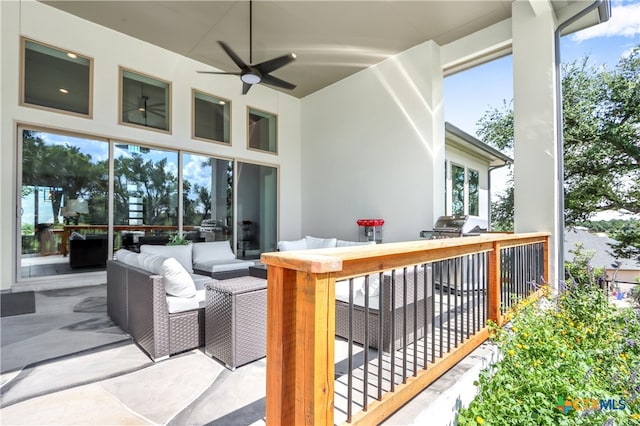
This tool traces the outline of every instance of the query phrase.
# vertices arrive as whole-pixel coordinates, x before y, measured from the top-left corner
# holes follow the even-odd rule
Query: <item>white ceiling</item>
[[[253,4],[253,64],[292,52],[298,57],[294,62],[274,72],[273,75],[297,85],[296,89],[286,92],[298,97],[303,97],[404,50],[429,40],[443,45],[510,17],[511,13],[511,0],[400,1],[295,1],[255,0]],[[45,3],[83,18],[162,47],[224,71],[237,72],[235,64],[228,58],[216,41],[221,40],[230,45],[245,62],[249,63],[249,2],[245,0],[221,1],[159,1],[39,0]],[[570,1],[557,2],[566,5]]]

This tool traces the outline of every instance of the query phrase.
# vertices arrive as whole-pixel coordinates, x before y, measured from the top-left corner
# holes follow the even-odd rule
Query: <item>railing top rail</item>
[[[544,241],[551,234],[543,232],[521,234],[486,234],[478,236],[431,240],[423,240],[373,245],[363,245],[346,247],[280,252],[263,253],[260,258],[263,264],[311,273],[323,273],[336,272],[338,277],[369,273],[391,269],[413,264],[442,260],[471,253],[491,251],[495,242],[499,242],[505,247],[532,243]]]

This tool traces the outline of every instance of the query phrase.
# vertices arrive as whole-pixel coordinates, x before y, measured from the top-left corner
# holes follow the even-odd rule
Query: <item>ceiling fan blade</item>
[[[228,75],[241,75],[241,73],[239,72],[221,72],[203,71],[196,71],[199,73],[209,74]]]
[[[248,68],[247,64],[232,50],[230,46],[228,46],[225,42],[221,41],[217,41],[223,49],[227,54],[241,70],[244,70]]]
[[[243,81],[243,85],[242,94],[245,95],[249,90],[252,86],[252,84],[244,83]]]
[[[261,83],[277,87],[291,90],[296,88],[296,85],[290,83],[268,74],[263,74],[265,75],[262,75]]]
[[[276,70],[286,65],[291,62],[296,58],[295,54],[292,53],[285,55],[269,60],[265,61],[254,66],[254,68],[258,69],[262,74],[266,74]]]

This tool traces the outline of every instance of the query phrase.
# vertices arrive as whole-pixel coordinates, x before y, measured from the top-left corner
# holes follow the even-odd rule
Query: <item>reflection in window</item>
[[[21,210],[21,278],[71,273],[73,267],[82,270],[103,269],[107,258],[106,233],[108,198],[108,142],[22,129],[22,145]],[[61,263],[55,264],[51,261],[43,262],[38,259],[44,256],[60,256]],[[88,243],[72,245],[70,239],[100,239]],[[94,247],[92,252],[86,252],[88,246]]]
[[[465,175],[465,171],[464,167],[453,164],[451,167],[452,181],[452,215],[464,215],[464,191]]]
[[[39,44],[28,40],[24,40],[23,87],[23,103],[86,115],[91,115],[90,102],[92,62],[89,58],[70,52]]]
[[[273,153],[277,153],[277,137],[276,133],[277,123],[277,119],[276,115],[270,113],[249,108],[248,113],[248,126],[249,148],[265,151]]]
[[[114,225],[153,225],[157,227],[149,232],[163,233],[175,230],[178,222],[178,152],[167,151],[123,143],[116,143],[114,154]],[[169,227],[165,231],[162,226]]]
[[[200,155],[185,153],[183,157],[183,224],[186,231],[186,237],[195,241],[232,241],[233,237],[233,161],[218,159]]]
[[[275,250],[277,234],[277,169],[273,167],[239,162],[237,170],[237,194],[238,244],[237,257],[249,259],[259,258],[260,253]]]
[[[193,114],[194,118],[193,125],[193,137],[230,144],[230,101],[209,95],[193,90]]]
[[[122,69],[121,70],[121,82],[122,86],[121,101],[121,122],[168,131],[170,130],[170,83]]]
[[[479,172],[475,170],[469,169],[468,174],[469,205],[468,214],[470,215],[479,216]]]

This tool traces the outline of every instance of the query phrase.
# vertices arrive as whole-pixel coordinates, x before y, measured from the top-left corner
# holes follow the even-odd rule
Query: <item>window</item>
[[[453,215],[466,215],[479,216],[480,202],[479,171],[467,168],[463,166],[447,162],[450,166],[451,181],[445,195],[445,200],[447,204],[447,210]],[[444,170],[449,171],[448,166]],[[448,178],[448,172],[444,175]],[[449,206],[449,198],[451,201]]]
[[[277,153],[277,118],[274,114],[250,108],[248,110],[248,144],[249,148],[273,153]]]
[[[92,60],[76,53],[55,48],[37,43],[23,38],[23,59],[21,103],[50,109],[64,111],[91,117],[91,92]]]
[[[237,169],[237,208],[238,244],[237,257],[247,259],[258,259],[261,252],[274,251],[276,247],[277,231],[277,168],[268,166],[238,162]]]
[[[230,101],[212,96],[195,90],[193,90],[193,138],[201,139],[228,144],[230,143]]]
[[[154,233],[159,234],[175,232],[178,221],[178,153],[174,151],[166,151],[158,149],[124,143],[116,143],[114,153],[114,225],[151,225],[156,228],[148,230]]]
[[[170,132],[170,90],[171,86],[169,82],[164,81],[130,71],[120,68],[121,80],[121,86],[120,115],[121,123],[128,124],[161,130]]]
[[[183,157],[183,224],[188,236],[200,241],[210,241],[233,240],[233,161],[214,158],[197,154],[185,153]]]

